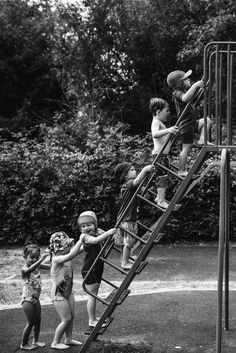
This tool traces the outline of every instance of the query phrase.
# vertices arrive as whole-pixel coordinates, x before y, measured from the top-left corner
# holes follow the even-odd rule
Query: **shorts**
[[[128,248],[132,248],[135,244],[137,241],[137,239],[125,231],[123,229],[119,228],[115,236],[115,245],[120,246],[125,246]],[[138,227],[136,222],[130,221],[122,221],[120,225],[124,228],[136,235],[138,234]]]
[[[90,285],[90,284],[101,283],[102,276],[103,272],[104,266],[102,262],[98,262],[96,265],[89,274],[85,281],[85,284]],[[82,270],[81,274],[84,279],[88,272],[88,271],[89,270]]]
[[[34,305],[38,303],[39,302],[39,298],[31,297],[27,297],[29,298],[23,298],[23,301],[22,299],[21,305],[25,302],[29,302],[33,304]]]
[[[188,124],[191,125],[187,128],[185,130],[181,135],[181,139],[183,144],[193,144],[195,133],[199,132],[198,131],[198,123],[199,125],[198,119],[195,124]]]
[[[158,176],[156,182],[156,186],[159,188],[167,188],[169,185],[169,176],[167,172],[167,171],[159,167],[157,167],[157,174]],[[161,156],[157,162],[164,166],[170,169],[170,163],[169,159],[167,155],[161,155]],[[153,160],[154,160],[157,155],[153,155]]]

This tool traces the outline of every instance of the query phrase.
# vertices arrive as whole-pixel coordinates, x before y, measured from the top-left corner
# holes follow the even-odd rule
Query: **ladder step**
[[[165,212],[165,209],[164,209],[151,201],[147,199],[141,195],[137,194],[137,197],[144,201],[153,207],[163,212]]]
[[[144,260],[146,261],[143,261],[140,263],[138,268],[137,268],[135,272],[136,274],[140,274],[145,267],[148,263],[148,261]]]
[[[98,332],[97,335],[102,335],[113,320],[113,319],[114,318],[110,317],[108,318],[107,318],[102,326]],[[92,326],[88,326],[88,327],[84,333],[86,335],[90,335],[94,329],[96,327]]]
[[[145,229],[146,231],[151,232],[152,232],[152,229],[148,227],[139,221],[136,221],[137,224],[141,227]]]
[[[124,290],[120,296],[117,301],[117,305],[123,304],[122,303],[131,291],[132,290],[127,289],[125,290]],[[105,300],[106,300],[107,304],[108,306],[112,300],[117,292],[117,289],[114,289],[108,296]]]
[[[112,267],[120,272],[124,274],[128,273],[120,267],[110,262],[104,258],[102,257],[100,257],[101,260],[108,265]]]

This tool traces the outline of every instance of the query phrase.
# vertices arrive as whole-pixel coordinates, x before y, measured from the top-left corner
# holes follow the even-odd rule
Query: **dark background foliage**
[[[0,19],[0,140],[1,144],[0,167],[0,220],[1,238],[4,243],[15,244],[23,243],[26,237],[31,236],[45,244],[52,232],[61,229],[77,237],[76,217],[85,209],[93,209],[98,215],[101,226],[106,228],[114,225],[119,204],[119,189],[113,175],[114,165],[123,160],[133,161],[139,170],[150,161],[152,142],[149,134],[151,121],[148,105],[151,97],[160,96],[170,102],[172,121],[176,119],[171,93],[166,84],[166,78],[169,72],[175,69],[193,69],[193,79],[200,79],[203,71],[203,49],[208,42],[216,40],[236,41],[235,2],[228,0],[213,1],[181,0],[85,0],[74,4],[66,5],[58,1],[52,6],[49,0],[34,1],[22,0],[2,0]],[[182,208],[171,218],[165,230],[166,234],[165,241],[208,241],[217,239],[218,233],[219,195],[219,169],[215,167],[184,200]],[[231,188],[231,231],[233,239],[235,225],[235,173],[232,169]],[[156,215],[143,210],[141,216],[155,221]],[[172,159],[177,162],[179,145],[172,152]],[[194,151],[190,163],[197,157]]]

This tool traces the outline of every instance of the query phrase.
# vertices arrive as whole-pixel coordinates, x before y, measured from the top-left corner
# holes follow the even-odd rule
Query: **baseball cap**
[[[180,81],[182,81],[187,78],[192,74],[192,70],[189,70],[185,73],[184,71],[178,70],[176,70],[172,72],[167,76],[167,83],[169,87],[176,89]]]
[[[97,225],[97,219],[96,214],[92,211],[87,211],[83,212],[79,215],[78,220],[78,225],[82,225],[81,224],[90,222],[95,223],[96,227]]]

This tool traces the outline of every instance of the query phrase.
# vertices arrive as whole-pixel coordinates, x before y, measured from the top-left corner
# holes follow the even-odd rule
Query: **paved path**
[[[188,353],[215,353],[215,336],[217,292],[217,246],[196,247],[192,246],[159,246],[154,248],[148,258],[149,263],[144,270],[135,280],[131,287],[132,293],[114,313],[114,320],[101,339],[101,343],[92,344],[91,350],[102,353],[104,347],[114,344],[118,345],[131,344],[129,352],[140,352],[165,353],[175,352]],[[21,336],[25,321],[21,308],[0,310],[0,353],[9,353],[17,351],[21,340]],[[222,353],[236,353],[236,247],[230,246],[230,304],[229,331],[223,333],[223,348]],[[51,304],[43,305],[41,337],[47,344],[46,348],[37,349],[38,353],[54,352],[49,348],[55,328],[58,323],[58,318]],[[86,338],[83,333],[87,323],[86,302],[82,300],[78,300],[76,304],[75,337],[84,342]],[[121,275],[117,275],[114,271],[109,270],[107,274],[117,282],[121,281]],[[75,271],[79,277],[81,260],[77,259],[74,265]],[[99,303],[98,308],[99,314],[104,310],[104,306]],[[67,351],[78,353],[79,349],[74,347]],[[116,352],[113,348],[105,352]],[[79,294],[78,299],[82,299]]]

